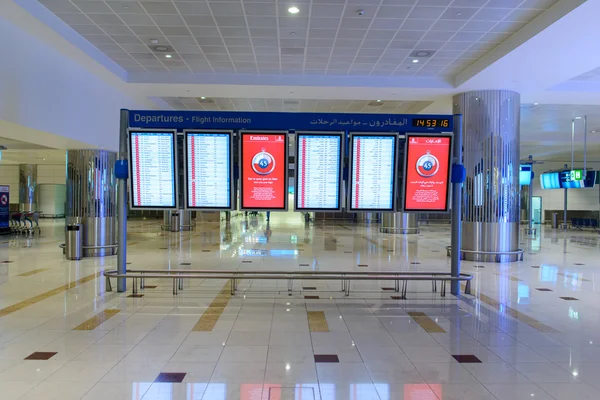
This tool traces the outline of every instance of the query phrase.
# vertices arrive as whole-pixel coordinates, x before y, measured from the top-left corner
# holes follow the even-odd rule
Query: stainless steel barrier
[[[495,255],[496,261],[494,261],[498,263],[502,262],[501,260],[501,256],[506,255],[517,255],[518,261],[523,261],[524,251],[523,249],[519,249],[515,251],[497,252],[476,251],[470,250],[466,250],[462,249],[461,252],[461,259],[464,259],[464,253],[468,253],[478,255],[478,254],[485,255]],[[446,246],[447,257],[451,257],[451,246]]]
[[[445,298],[447,281],[466,281],[465,294],[470,294],[470,283],[473,277],[469,274],[462,274],[458,277],[452,277],[448,272],[421,272],[413,271],[391,272],[351,272],[329,271],[249,271],[215,270],[127,270],[125,274],[120,274],[115,270],[105,271],[107,291],[112,291],[111,278],[127,278],[133,280],[133,294],[137,294],[138,290],[137,280],[140,279],[140,289],[144,288],[146,278],[173,279],[173,295],[177,294],[179,290],[183,290],[183,279],[231,279],[231,294],[235,295],[239,280],[246,279],[283,279],[288,281],[288,295],[292,296],[293,280],[341,280],[342,289],[348,297],[350,293],[350,280],[395,280],[395,292],[401,292],[401,298],[406,298],[408,280],[419,281],[432,281],[432,292],[437,292],[437,282],[442,283],[441,296]],[[402,280],[402,289],[399,287]]]

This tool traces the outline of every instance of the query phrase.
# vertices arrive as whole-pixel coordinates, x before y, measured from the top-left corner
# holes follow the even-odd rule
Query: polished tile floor
[[[0,238],[0,399],[78,399],[331,400],[335,399],[486,400],[552,399],[565,400],[600,399],[600,305],[595,276],[600,273],[598,233],[543,230],[537,239],[521,238],[525,261],[509,264],[463,262],[463,272],[474,273],[473,296],[441,298],[428,283],[409,283],[407,300],[399,300],[387,282],[353,282],[350,297],[345,297],[337,281],[297,281],[289,297],[286,281],[241,281],[236,296],[230,296],[228,280],[185,281],[185,289],[173,297],[171,281],[149,280],[139,294],[106,292],[102,271],[115,268],[116,257],[88,258],[78,262],[65,261],[58,245],[63,242],[63,220],[42,222],[42,238]],[[262,217],[233,217],[230,224],[199,224],[193,233],[163,233],[157,220],[137,220],[129,222],[128,268],[155,268],[384,271],[393,270],[450,270],[444,247],[450,243],[449,225],[423,226],[421,235],[380,235],[377,226],[354,225],[341,222],[306,226],[298,214],[273,214],[269,226]]]

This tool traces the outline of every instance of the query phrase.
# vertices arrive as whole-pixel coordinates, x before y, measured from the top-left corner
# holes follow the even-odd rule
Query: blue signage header
[[[144,129],[221,129],[236,130],[240,129],[255,130],[332,131],[392,132],[453,132],[453,119],[451,115],[425,115],[322,113],[258,112],[188,111],[172,111],[132,110],[129,114],[129,127]],[[422,122],[447,120],[443,125],[435,123],[434,127]]]

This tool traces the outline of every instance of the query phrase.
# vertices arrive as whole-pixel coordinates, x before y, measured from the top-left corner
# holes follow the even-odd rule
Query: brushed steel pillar
[[[510,252],[518,250],[519,240],[520,194],[519,176],[520,154],[520,97],[518,93],[506,90],[483,90],[463,93],[453,97],[453,114],[462,114],[464,119],[462,132],[464,165],[467,173],[466,181],[463,186],[462,206],[462,249],[481,253],[464,252],[464,259],[473,261],[510,262],[517,260],[518,255],[486,255],[482,252]]]
[[[414,213],[392,212],[382,214],[382,220],[380,232],[384,233],[405,234],[415,234],[419,233],[418,224],[418,214]]]
[[[37,196],[38,198],[37,189],[37,165],[29,164],[19,164],[19,210],[23,212],[30,212],[37,211]]]
[[[116,153],[102,150],[67,150],[67,187],[66,224],[77,223],[84,223],[83,234],[84,257],[114,255],[117,249],[113,246],[117,244],[116,226],[116,180],[114,176],[114,168],[116,160]],[[97,248],[84,248],[90,245]]]

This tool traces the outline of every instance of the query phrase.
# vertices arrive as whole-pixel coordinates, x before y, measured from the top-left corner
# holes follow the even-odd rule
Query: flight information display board
[[[134,209],[170,209],[177,208],[176,155],[176,131],[129,131],[130,199],[130,207]]]
[[[406,139],[405,162],[405,175],[403,193],[403,211],[412,212],[444,212],[449,210],[449,200],[450,168],[452,145],[452,135],[422,135],[408,134]]]
[[[216,210],[233,210],[233,147],[232,132],[185,131],[185,175],[187,192],[186,199],[186,208],[193,209]]]
[[[561,171],[542,173],[540,176],[541,189],[570,189],[593,188],[596,182],[596,171],[586,171],[585,176],[582,170],[566,170]]]
[[[396,179],[396,153],[398,137],[396,134],[363,134],[353,133],[350,138],[351,157],[350,164],[350,192],[348,198],[348,209],[352,211],[394,211],[395,207]]]
[[[287,132],[271,132],[241,131],[240,148],[241,206],[241,210],[287,210],[287,193],[288,147]]]
[[[342,151],[343,139],[343,133],[297,132],[296,137],[296,171],[295,194],[295,209],[299,211],[341,211],[341,177],[343,157]]]

